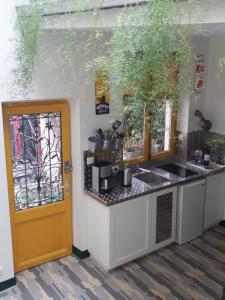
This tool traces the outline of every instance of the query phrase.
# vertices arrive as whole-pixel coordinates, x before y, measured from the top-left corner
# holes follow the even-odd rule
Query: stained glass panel
[[[9,116],[10,131],[11,151],[13,170],[14,194],[15,204],[16,210],[22,210],[47,204],[63,200],[64,196],[63,191],[62,152],[61,129],[61,112],[55,112],[53,113],[44,113],[17,115]]]

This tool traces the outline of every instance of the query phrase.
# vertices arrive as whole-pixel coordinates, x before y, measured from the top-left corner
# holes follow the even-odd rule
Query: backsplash
[[[208,140],[215,141],[220,141],[219,145],[217,142],[212,142],[217,145],[213,147],[212,146],[211,159],[214,161],[221,164],[225,164],[225,135],[220,134],[213,132],[209,132],[198,130],[200,131],[193,131],[188,133],[187,142],[187,159],[190,160],[193,158],[194,152],[197,149],[202,149],[204,143],[208,141]]]

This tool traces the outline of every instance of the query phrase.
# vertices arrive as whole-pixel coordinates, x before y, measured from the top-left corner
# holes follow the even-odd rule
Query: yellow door
[[[70,254],[72,250],[71,196],[71,182],[69,108],[68,104],[66,100],[55,100],[53,101],[36,101],[10,102],[3,104],[4,129],[9,197],[13,243],[15,271],[20,271],[39,264]]]

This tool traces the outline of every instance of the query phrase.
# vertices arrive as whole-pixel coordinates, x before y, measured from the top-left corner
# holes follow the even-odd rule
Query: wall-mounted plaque
[[[110,110],[110,103],[109,86],[108,77],[107,73],[103,71],[98,71],[100,72],[96,72],[95,87],[96,108],[96,114],[98,115],[105,114],[109,114]]]
[[[198,55],[196,59],[196,66],[195,83],[195,91],[200,94],[204,86],[204,78],[205,64],[205,60],[203,55]]]

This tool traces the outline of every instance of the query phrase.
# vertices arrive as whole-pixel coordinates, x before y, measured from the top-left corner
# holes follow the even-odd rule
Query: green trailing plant
[[[184,10],[179,6],[175,5],[173,1],[169,0],[154,0],[136,10],[131,9],[129,13],[125,10],[121,14],[118,21],[119,26],[114,30],[110,45],[109,58],[106,63],[114,85],[125,93],[131,89],[129,100],[125,104],[124,109],[137,107],[130,110],[130,121],[137,122],[143,112],[144,108],[147,112],[150,127],[157,127],[163,117],[164,112],[162,105],[158,105],[157,114],[156,118],[152,112],[155,111],[156,102],[165,99],[169,100],[175,109],[177,101],[180,94],[190,89],[192,85],[191,75],[194,59],[188,31],[182,24],[183,19],[190,19],[193,12],[193,2]]]
[[[137,8],[125,8],[118,18],[117,27],[113,30],[112,37],[109,43],[109,49],[104,56],[99,57],[88,66],[94,70],[100,67],[107,69],[114,89],[121,91],[126,95],[126,100],[124,103],[124,113],[130,126],[135,126],[142,117],[145,110],[149,126],[156,128],[164,116],[163,104],[158,105],[156,102],[164,100],[170,101],[173,108],[176,109],[177,102],[180,94],[190,90],[193,85],[191,73],[193,69],[195,58],[192,53],[192,49],[188,29],[183,24],[184,19],[191,21],[192,13],[197,11],[198,1],[189,2],[189,5],[184,8],[173,1],[169,0],[154,0]],[[157,112],[153,115],[153,110]],[[158,106],[157,110],[154,108]]]
[[[221,135],[215,133],[211,133],[209,137],[206,142],[207,145],[210,149],[211,154],[212,152],[216,152],[221,146],[225,144],[225,137]]]
[[[95,30],[88,32],[82,32],[85,37],[85,43],[78,43],[76,37],[76,32],[73,28],[78,24],[81,18],[85,13],[91,2],[91,0],[78,0],[70,3],[68,8],[66,2],[64,8],[67,13],[64,17],[50,17],[46,23],[47,17],[44,16],[46,12],[54,11],[54,5],[59,1],[55,0],[28,0],[27,5],[18,8],[15,21],[16,40],[15,55],[17,64],[13,74],[15,83],[14,90],[16,86],[18,95],[25,95],[29,93],[32,88],[35,69],[38,64],[38,56],[41,43],[49,32],[44,26],[51,28],[51,37],[49,42],[54,41],[54,38],[57,37],[58,27],[65,28],[63,33],[64,37],[60,44],[59,42],[55,48],[55,54],[57,58],[56,62],[51,61],[50,63],[46,62],[46,67],[60,70],[60,72],[56,72],[57,76],[67,80],[72,73],[72,62],[75,51],[84,51],[85,48],[87,57],[93,50],[95,46],[94,42],[98,41],[102,37],[99,28],[100,11],[97,9],[93,12],[95,23]]]
[[[15,29],[17,33],[16,58],[17,63],[17,67],[15,71],[15,77],[16,85],[23,94],[27,92],[31,88],[32,84],[33,73],[38,49],[38,43],[42,35],[43,29],[43,21],[42,17],[43,5],[43,1],[37,1],[31,0],[29,4],[22,8],[17,11],[17,16],[15,24]]]
[[[176,107],[178,96],[192,87],[191,72],[194,60],[192,52],[188,29],[183,24],[183,19],[191,21],[193,14],[200,10],[197,0],[191,1],[184,7],[175,1],[167,0],[153,0],[133,8],[125,6],[118,17],[116,26],[112,30],[112,35],[110,40],[106,42],[101,27],[101,10],[97,9],[93,11],[93,17],[96,25],[92,31],[83,33],[86,39],[81,43],[77,43],[75,30],[69,29],[64,31],[64,38],[62,44],[57,45],[55,52],[57,53],[57,63],[60,67],[60,72],[54,72],[59,76],[68,76],[71,72],[72,60],[75,51],[82,51],[87,59],[86,69],[93,72],[93,79],[97,70],[103,70],[108,72],[112,95],[127,94],[124,104],[124,113],[127,117],[127,122],[132,127],[139,124],[145,110],[149,125],[156,128],[160,126],[163,115],[163,105],[158,105],[157,113],[151,114],[158,101],[169,100],[174,108]],[[32,88],[32,80],[37,61],[39,45],[45,33],[45,25],[42,16],[46,8],[51,11],[51,6],[57,1],[43,0],[29,0],[28,5],[18,10],[16,22],[16,28],[18,35],[16,54],[18,66],[16,70],[16,83],[25,94]],[[57,26],[59,22],[67,28],[74,28],[84,14],[91,2],[90,0],[74,0],[69,10],[65,7],[67,13],[64,17],[50,18],[47,24],[52,26],[52,32],[57,31]],[[101,46],[103,50],[101,55],[97,54],[97,49]],[[54,67],[50,63],[48,67]],[[100,4],[105,4],[103,0]]]

